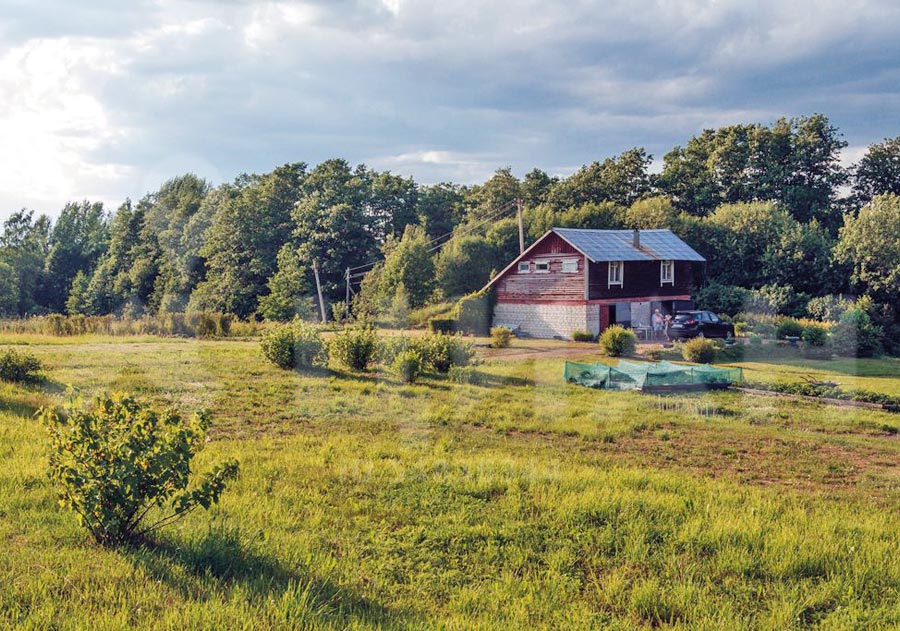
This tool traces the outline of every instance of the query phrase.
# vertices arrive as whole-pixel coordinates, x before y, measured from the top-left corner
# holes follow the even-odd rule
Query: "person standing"
[[[652,318],[653,338],[654,340],[658,340],[661,336],[663,331],[664,325],[664,320],[662,315],[659,309],[656,309],[653,314]]]

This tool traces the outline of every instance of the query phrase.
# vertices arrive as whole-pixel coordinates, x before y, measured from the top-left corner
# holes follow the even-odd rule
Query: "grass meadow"
[[[15,629],[626,629],[900,629],[900,414],[724,392],[668,397],[594,391],[562,383],[562,359],[524,355],[516,348],[492,353],[478,369],[487,376],[484,385],[458,385],[437,376],[409,386],[386,374],[333,371],[308,374],[282,371],[264,362],[255,341],[223,341],[3,335],[0,344],[24,344],[46,364],[47,382],[39,386],[0,385],[0,627]],[[190,515],[141,548],[105,549],[92,544],[71,513],[59,509],[45,473],[46,439],[33,414],[41,406],[64,401],[68,386],[84,391],[125,390],[188,412],[202,406],[212,409],[215,422],[199,468],[230,455],[241,460],[241,476],[210,513]],[[796,380],[805,374],[893,394],[900,392],[900,361],[740,363],[752,381]]]

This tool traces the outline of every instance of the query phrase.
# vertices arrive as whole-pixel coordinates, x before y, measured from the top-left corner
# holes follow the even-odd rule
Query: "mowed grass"
[[[491,360],[478,369],[487,376],[487,385],[457,385],[436,377],[409,387],[384,374],[321,373],[306,375],[281,371],[263,362],[255,342],[115,339],[53,345],[27,340],[48,367],[49,383],[37,388],[0,384],[0,626],[29,629],[510,628],[886,629],[900,627],[900,415],[728,393],[667,397],[593,391],[562,383],[562,359]],[[81,390],[122,389],[187,411],[207,405],[217,421],[198,469],[230,455],[242,461],[241,477],[209,514],[191,516],[142,549],[106,550],[91,544],[70,513],[59,510],[45,475],[45,438],[32,413],[41,405],[64,400],[67,385]],[[898,390],[893,360],[872,360],[863,379],[878,379]],[[776,380],[806,366],[755,364],[746,368]],[[815,368],[841,382],[849,368],[823,363]]]

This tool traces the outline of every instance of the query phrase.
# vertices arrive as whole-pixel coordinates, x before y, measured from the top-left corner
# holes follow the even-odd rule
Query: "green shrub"
[[[286,369],[298,368],[303,369],[327,365],[327,348],[318,331],[313,325],[298,320],[292,323],[278,326],[265,332],[260,343],[263,354],[270,361],[281,368]]]
[[[455,306],[452,314],[457,322],[458,329],[463,332],[478,335],[484,335],[489,333],[493,305],[492,294],[479,292],[465,296],[459,300]]]
[[[207,508],[218,501],[228,482],[238,474],[238,463],[232,460],[216,467],[191,484],[191,461],[204,445],[211,418],[207,411],[197,412],[187,422],[173,411],[158,413],[147,404],[121,394],[99,396],[88,406],[73,400],[63,413],[53,409],[42,410],[41,419],[50,434],[49,476],[57,487],[60,504],[73,510],[97,542],[108,545],[131,541],[187,515],[198,507]]]
[[[822,347],[826,346],[828,339],[828,334],[826,329],[820,325],[808,324],[803,327],[801,338],[805,345],[811,347]]]
[[[453,333],[456,323],[455,319],[449,318],[431,318],[428,322],[428,328],[431,333],[443,333],[448,334]]]
[[[749,342],[751,346],[758,347],[762,347],[762,337],[756,333],[752,333],[749,337]]]
[[[799,322],[793,319],[787,318],[781,321],[777,326],[776,331],[776,339],[799,338],[802,336],[805,327]]]
[[[452,366],[448,372],[448,377],[452,382],[460,384],[482,385],[487,383],[487,376],[474,368],[469,366]]]
[[[494,327],[490,329],[491,342],[490,347],[497,349],[509,347],[512,333],[510,329],[505,327]]]
[[[690,340],[682,345],[682,356],[687,361],[695,363],[710,363],[715,359],[716,353],[716,345],[712,340],[703,338],[695,338]]]
[[[745,309],[751,298],[751,291],[737,286],[725,285],[715,282],[710,282],[694,292],[693,298],[697,308],[731,315],[738,313]]]
[[[637,339],[634,332],[619,325],[611,325],[604,330],[599,338],[599,343],[604,353],[611,357],[618,357],[632,355],[636,349]]]
[[[596,340],[596,336],[586,331],[579,331],[577,330],[572,333],[572,337],[574,341],[581,342],[592,342]]]
[[[413,350],[407,350],[397,355],[394,359],[391,365],[393,371],[404,383],[414,383],[421,373],[423,366],[422,358],[419,353]]]
[[[40,380],[40,371],[42,366],[39,360],[33,355],[29,353],[20,352],[13,349],[8,349],[0,355],[0,381],[24,383],[35,382]]]
[[[474,355],[474,349],[471,343],[465,341],[458,335],[437,334],[425,336],[418,341],[418,349],[425,363],[433,370],[439,373],[447,373],[452,366],[466,366]]]
[[[346,327],[332,338],[330,346],[331,355],[345,366],[354,370],[362,371],[367,370],[370,364],[375,361],[379,354],[380,346],[378,337],[372,326],[360,326]]]
[[[734,362],[743,360],[745,356],[745,348],[743,344],[737,343],[727,344],[721,340],[712,340],[715,348],[714,360],[719,361]]]
[[[807,305],[807,311],[810,317],[824,321],[838,322],[843,313],[850,309],[854,306],[852,301],[846,299],[841,296],[828,295],[826,296],[812,298]]]
[[[835,354],[848,357],[870,357],[877,354],[881,351],[881,342],[882,330],[873,324],[870,317],[863,309],[854,308],[848,310],[841,315],[840,320],[831,331],[831,343]]]

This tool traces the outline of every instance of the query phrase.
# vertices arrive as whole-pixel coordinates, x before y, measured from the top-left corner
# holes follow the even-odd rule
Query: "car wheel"
[[[725,334],[725,339],[727,340],[731,340],[733,337],[733,333],[731,330],[727,330]]]
[[[698,338],[704,338],[706,337],[704,333],[705,332],[699,331],[696,336]]]

